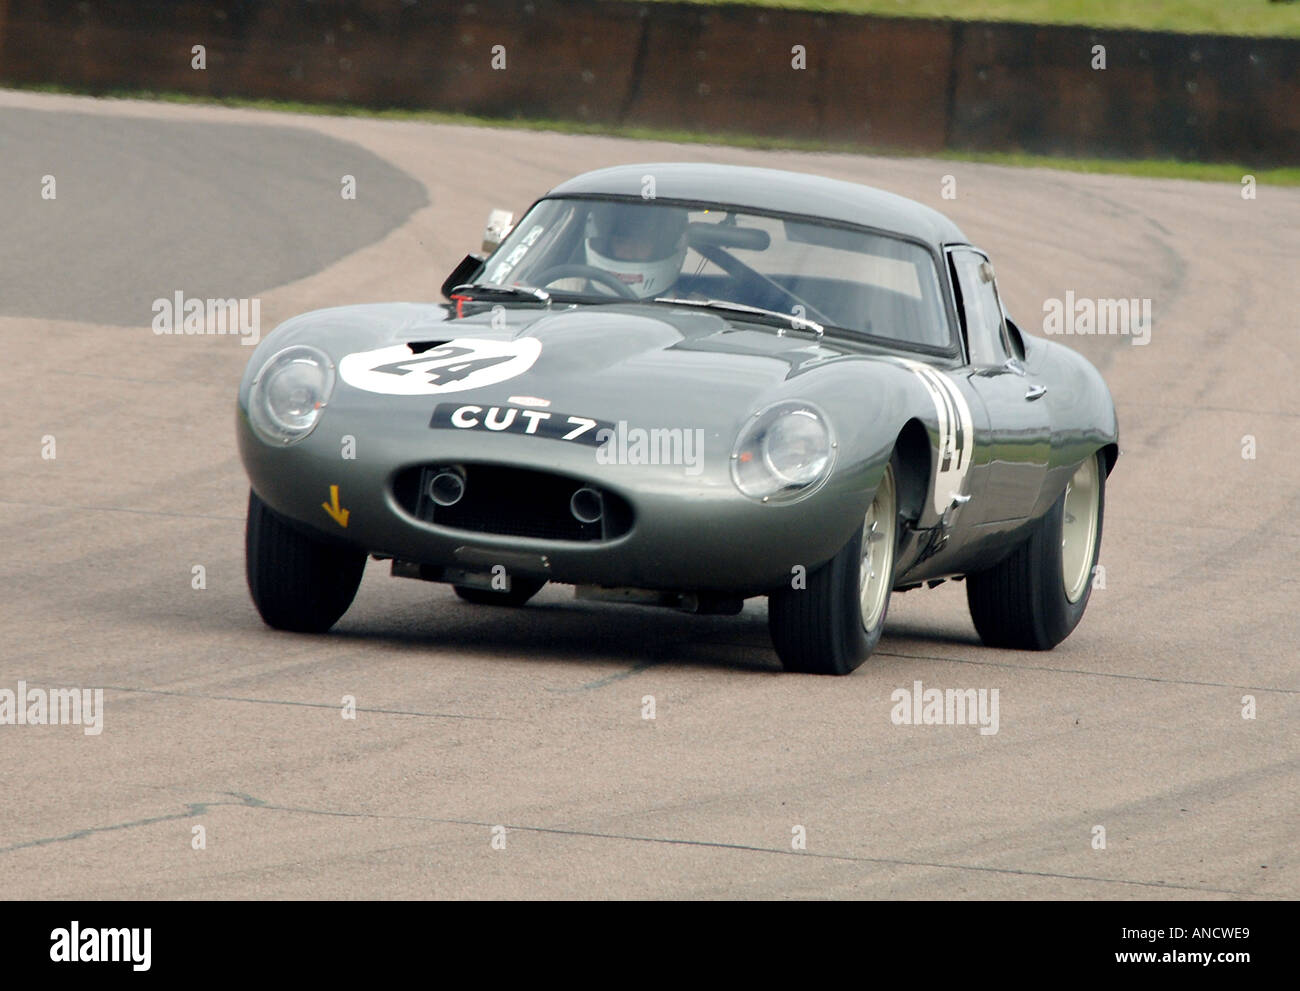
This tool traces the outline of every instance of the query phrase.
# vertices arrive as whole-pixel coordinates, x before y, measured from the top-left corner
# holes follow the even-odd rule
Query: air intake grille
[[[579,479],[545,472],[491,465],[417,465],[400,472],[394,483],[394,494],[399,504],[415,518],[441,526],[474,532],[560,541],[597,541],[614,539],[630,531],[633,517],[630,505],[618,495],[599,488],[604,510],[601,520],[584,524],[574,517],[569,506],[574,492],[589,484]],[[465,477],[465,495],[453,506],[436,505],[429,495],[429,482],[443,470],[458,470]]]

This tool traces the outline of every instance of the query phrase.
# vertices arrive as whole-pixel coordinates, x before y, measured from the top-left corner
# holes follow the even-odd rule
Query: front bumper
[[[417,417],[398,418],[403,402],[381,412],[372,404],[357,404],[348,409],[331,407],[310,437],[288,447],[268,445],[252,431],[242,406],[236,414],[240,453],[254,491],[276,512],[324,537],[372,554],[425,565],[490,571],[498,563],[511,573],[573,584],[720,592],[745,595],[762,594],[789,581],[798,566],[812,571],[840,549],[861,520],[870,495],[863,485],[868,466],[837,464],[835,473],[815,492],[794,504],[764,506],[738,493],[730,479],[729,458],[733,437],[706,434],[704,456],[695,474],[675,465],[600,464],[592,447],[544,438],[428,430]],[[459,463],[521,467],[556,474],[618,494],[632,509],[633,521],[627,532],[607,541],[552,540],[455,529],[420,520],[394,494],[395,479],[416,465]]]

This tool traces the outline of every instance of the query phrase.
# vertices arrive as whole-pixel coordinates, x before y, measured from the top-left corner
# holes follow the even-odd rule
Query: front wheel
[[[897,455],[888,464],[861,526],[831,560],[806,576],[806,587],[783,588],[768,595],[769,631],[785,670],[805,673],[846,675],[860,666],[877,646],[882,633],[893,583],[899,531],[897,488]]]
[[[967,597],[972,619],[982,641],[988,646],[1032,650],[1050,650],[1066,638],[1080,622],[1089,599],[1100,544],[1104,509],[1105,469],[1101,451],[1083,461],[1050,511],[1040,520],[1027,540],[1002,562],[987,571],[967,576]]]
[[[293,527],[250,490],[246,531],[246,575],[251,596],[263,620],[272,628],[295,632],[322,632],[330,628],[350,606],[360,583],[366,560],[366,553],[344,548],[316,539]]]

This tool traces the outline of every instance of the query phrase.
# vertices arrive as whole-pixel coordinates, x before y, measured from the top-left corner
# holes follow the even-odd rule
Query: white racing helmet
[[[679,208],[637,203],[608,203],[594,208],[589,216],[585,248],[587,264],[607,272],[619,279],[639,298],[646,299],[663,293],[678,279],[687,249],[687,212]]]

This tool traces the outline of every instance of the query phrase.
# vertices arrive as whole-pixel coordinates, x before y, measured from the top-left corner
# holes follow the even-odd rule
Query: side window
[[[959,249],[951,252],[950,257],[967,335],[971,364],[977,366],[1001,365],[1011,357],[1007,347],[1001,307],[997,295],[991,266],[983,255],[970,249]]]

